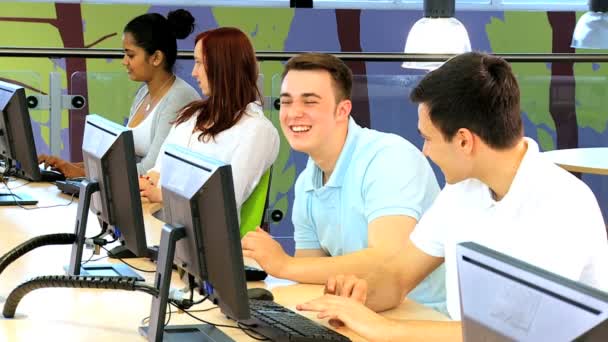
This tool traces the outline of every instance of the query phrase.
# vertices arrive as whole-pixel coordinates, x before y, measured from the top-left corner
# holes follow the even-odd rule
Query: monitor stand
[[[28,205],[34,205],[38,203],[38,200],[29,195],[22,193],[17,193],[13,192],[13,193],[0,192],[0,206]]]
[[[214,326],[208,324],[192,325],[170,326],[164,326],[166,310],[168,303],[168,299],[173,261],[175,253],[176,242],[185,237],[185,228],[182,226],[173,226],[166,223],[162,229],[157,261],[158,263],[155,278],[155,282],[154,286],[159,290],[158,296],[153,298],[152,303],[149,325],[141,327],[139,329],[140,334],[146,337],[148,341],[214,341],[218,342],[233,341],[231,338]]]
[[[90,265],[81,265],[84,245],[86,228],[91,199],[93,194],[99,190],[99,183],[90,181],[85,178],[80,184],[80,192],[77,212],[75,232],[76,237],[75,241],[72,245],[72,250],[69,264],[65,268],[69,275],[102,276],[113,276],[136,277],[140,281],[144,281],[144,278],[127,266],[122,264]]]

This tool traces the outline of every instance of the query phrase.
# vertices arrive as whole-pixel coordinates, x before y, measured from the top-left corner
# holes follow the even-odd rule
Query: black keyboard
[[[271,301],[253,300],[249,300],[251,316],[256,324],[252,325],[251,329],[260,334],[274,341],[306,342],[313,341],[350,341],[350,339],[295,312],[286,308],[281,305]]]

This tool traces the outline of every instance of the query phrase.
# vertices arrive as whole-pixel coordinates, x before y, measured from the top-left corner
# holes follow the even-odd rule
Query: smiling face
[[[200,88],[204,95],[208,96],[210,95],[209,82],[207,77],[207,73],[205,67],[203,52],[202,44],[202,40],[198,40],[196,44],[194,50],[194,66],[192,71],[192,75],[197,81]]]
[[[448,184],[453,184],[471,177],[472,169],[473,164],[470,157],[471,133],[465,129],[460,129],[450,141],[446,140],[439,128],[437,128],[431,120],[428,106],[421,102],[418,107],[418,130],[424,141],[422,152],[426,156],[432,160],[442,171]]]
[[[329,73],[323,70],[291,70],[285,76],[282,82],[280,97],[280,121],[283,132],[290,145],[294,150],[306,153],[310,155],[317,155],[335,140],[334,136],[338,126],[347,122],[350,109],[350,100],[344,100],[337,103],[332,79]]]
[[[126,68],[129,78],[134,81],[144,82],[150,80],[155,71],[152,63],[153,57],[148,55],[144,49],[136,44],[136,42],[132,34],[128,32],[124,32],[122,41],[124,53],[125,53],[123,58],[122,63]]]

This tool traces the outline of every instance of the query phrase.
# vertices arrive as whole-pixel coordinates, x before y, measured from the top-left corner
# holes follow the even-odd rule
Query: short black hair
[[[157,50],[163,52],[165,59],[165,70],[171,72],[175,63],[177,55],[177,44],[176,39],[182,39],[187,37],[194,29],[194,17],[187,11],[183,9],[179,9],[174,11],[169,12],[166,19],[163,15],[156,13],[147,13],[134,18],[126,25],[123,31],[125,33],[131,33],[137,45],[145,50],[148,55],[154,54]]]
[[[415,103],[423,103],[428,107],[431,121],[441,131],[443,136],[447,141],[451,141],[459,128],[467,128],[477,135],[488,145],[497,149],[506,149],[514,146],[523,135],[523,127],[520,109],[520,92],[517,80],[508,62],[499,57],[477,52],[470,52],[453,57],[437,69],[427,74],[410,93],[410,99]]]
[[[336,100],[339,101],[346,99],[350,100],[351,98],[353,78],[351,69],[341,60],[333,55],[321,53],[304,53],[295,56],[289,59],[285,66],[282,76],[283,79],[290,70],[324,70],[329,73],[333,81],[334,90],[336,91]]]

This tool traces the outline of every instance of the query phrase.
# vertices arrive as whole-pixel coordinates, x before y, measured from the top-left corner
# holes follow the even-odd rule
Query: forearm
[[[365,277],[368,284],[368,295],[365,305],[374,311],[379,312],[394,308],[401,304],[407,294],[414,286],[408,286],[401,281],[402,275],[405,269],[392,269],[388,267],[386,263],[382,263],[382,267],[376,269]]]
[[[363,278],[373,271],[383,257],[383,252],[373,248],[369,248],[343,256],[327,257],[290,257],[286,265],[277,277],[288,279],[302,283],[321,284],[325,284],[328,278],[340,274],[351,274]]]

